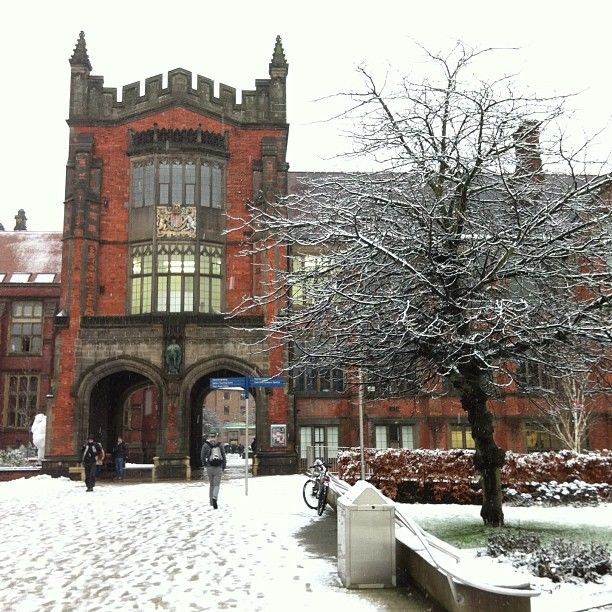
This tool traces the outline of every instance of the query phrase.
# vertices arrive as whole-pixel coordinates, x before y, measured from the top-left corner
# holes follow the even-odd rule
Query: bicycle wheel
[[[308,480],[304,483],[303,490],[303,497],[306,504],[309,508],[313,509],[317,509],[317,503],[318,483],[313,480]]]
[[[328,486],[323,484],[320,489],[318,496],[317,513],[320,517],[324,511],[327,504],[327,500]]]

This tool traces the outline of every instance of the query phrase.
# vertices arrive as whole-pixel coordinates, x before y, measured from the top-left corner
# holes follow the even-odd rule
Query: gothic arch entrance
[[[159,453],[162,424],[163,387],[160,378],[155,370],[149,366],[125,360],[113,360],[99,365],[83,377],[79,389],[79,435],[76,442],[78,448],[88,433],[93,433],[108,453],[111,450],[118,436],[122,436],[127,445],[130,461],[152,463],[153,457]]]
[[[240,445],[247,446],[256,435],[257,409],[255,396],[251,393],[249,397],[249,435],[246,437],[246,401],[239,391],[221,390],[210,390],[210,378],[228,378],[246,376],[243,372],[227,368],[221,368],[205,374],[196,380],[191,389],[188,400],[190,408],[190,464],[193,469],[201,468],[200,453],[204,439],[209,427],[219,430],[220,436],[220,442],[231,445],[231,450],[237,452]]]

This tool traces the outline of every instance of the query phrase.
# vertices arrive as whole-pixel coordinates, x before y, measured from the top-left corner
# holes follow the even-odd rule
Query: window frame
[[[544,452],[561,450],[564,448],[562,442],[550,432],[545,430],[541,424],[535,421],[525,421],[523,427],[525,452],[529,453],[536,452]],[[531,446],[529,442],[532,435],[535,436],[536,444]],[[541,442],[545,439],[549,440],[547,444]]]
[[[471,432],[471,427],[469,423],[455,423],[450,423],[448,432],[449,440],[449,449],[462,449],[473,450],[476,448],[474,439]],[[454,445],[454,441],[458,432],[461,436],[461,446]]]
[[[40,395],[40,374],[33,372],[6,372],[4,379],[5,396],[4,398],[3,423],[6,428],[24,430],[29,430],[39,409]],[[13,395],[15,398],[14,405],[14,409],[11,411],[12,399]],[[22,390],[22,380],[26,380],[26,388]],[[23,424],[20,424],[19,414],[23,415]],[[32,394],[31,385],[35,380],[35,388]],[[15,385],[12,386],[11,378],[16,380]],[[15,416],[11,420],[11,415]],[[11,392],[15,390],[14,394]]]
[[[205,242],[199,245],[199,253],[195,242],[185,241],[158,241],[155,247],[153,243],[140,243],[131,246],[129,265],[129,290],[127,298],[127,311],[133,315],[185,313],[198,314],[221,314],[225,305],[225,248],[222,244]],[[204,252],[209,259],[208,270],[202,270]],[[208,286],[207,303],[203,306],[204,285]]]
[[[412,450],[418,448],[417,439],[417,433],[416,424],[412,421],[387,422],[381,421],[374,421],[372,425],[373,447],[380,450],[393,449],[403,449]],[[390,432],[390,428],[397,428],[399,436],[398,439],[398,446],[389,446]],[[382,446],[383,439],[382,432],[384,427],[384,446]],[[410,429],[410,435],[408,435],[408,429]],[[407,444],[410,439],[410,445]]]
[[[11,315],[8,332],[7,355],[16,356],[25,356],[42,355],[44,324],[44,310],[42,301],[34,300],[17,300],[11,303]],[[13,350],[14,342],[13,338],[20,338],[21,350]],[[28,346],[32,347],[36,344],[38,344],[37,351],[30,347],[23,350],[25,337],[29,338]],[[32,307],[32,313],[30,316],[22,313],[26,306]],[[30,326],[30,334],[25,334],[23,326]],[[16,314],[16,309],[20,307],[23,310],[21,315]],[[18,334],[14,331],[17,326],[21,327],[21,333]],[[38,325],[39,329],[39,334],[34,333],[34,328]],[[38,338],[38,343],[34,342]],[[39,311],[38,315],[35,313]]]
[[[339,445],[339,425],[335,424],[303,424],[299,426],[299,435],[300,459],[307,459],[307,448],[312,446],[315,450],[314,458],[321,458],[325,461],[329,460],[330,456],[336,458],[338,453]],[[307,429],[308,431],[309,442],[304,444],[304,434]],[[319,452],[315,451],[318,447]]]
[[[131,209],[165,206],[169,207],[177,203],[182,207],[190,206],[222,210],[226,208],[227,188],[226,171],[227,161],[207,155],[195,155],[191,153],[160,154],[154,153],[131,158],[130,168],[130,189],[129,200]],[[188,166],[193,166],[193,179],[188,182]],[[189,186],[193,186],[191,199]]]

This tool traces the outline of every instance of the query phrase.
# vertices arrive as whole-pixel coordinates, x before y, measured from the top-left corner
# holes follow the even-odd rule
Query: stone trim
[[[209,327],[240,328],[260,328],[264,326],[263,316],[246,316],[230,318],[223,315],[173,313],[169,314],[155,314],[128,315],[122,316],[85,316],[81,318],[81,328],[136,327],[145,327],[156,324],[165,324],[169,318],[178,319],[185,325],[197,325]]]

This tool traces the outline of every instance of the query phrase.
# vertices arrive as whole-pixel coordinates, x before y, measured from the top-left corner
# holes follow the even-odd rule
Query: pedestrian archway
[[[75,441],[78,449],[88,433],[93,433],[108,453],[114,445],[118,435],[122,436],[128,447],[129,458],[133,461],[151,463],[154,456],[159,454],[161,435],[163,388],[161,378],[154,368],[130,359],[111,360],[98,364],[82,378],[79,387],[77,421],[79,425],[78,437]]]
[[[198,379],[192,387],[189,400],[191,420],[190,425],[190,460],[192,468],[201,468],[200,453],[205,436],[209,428],[218,429],[220,436],[220,441],[228,445],[231,452],[239,453],[244,447],[249,445],[256,434],[256,402],[253,394],[249,394],[248,399],[249,427],[247,436],[246,426],[247,406],[246,399],[240,391],[227,389],[215,390],[210,389],[210,379],[215,378],[230,378],[244,376],[244,374],[231,369],[223,368],[206,374]]]

